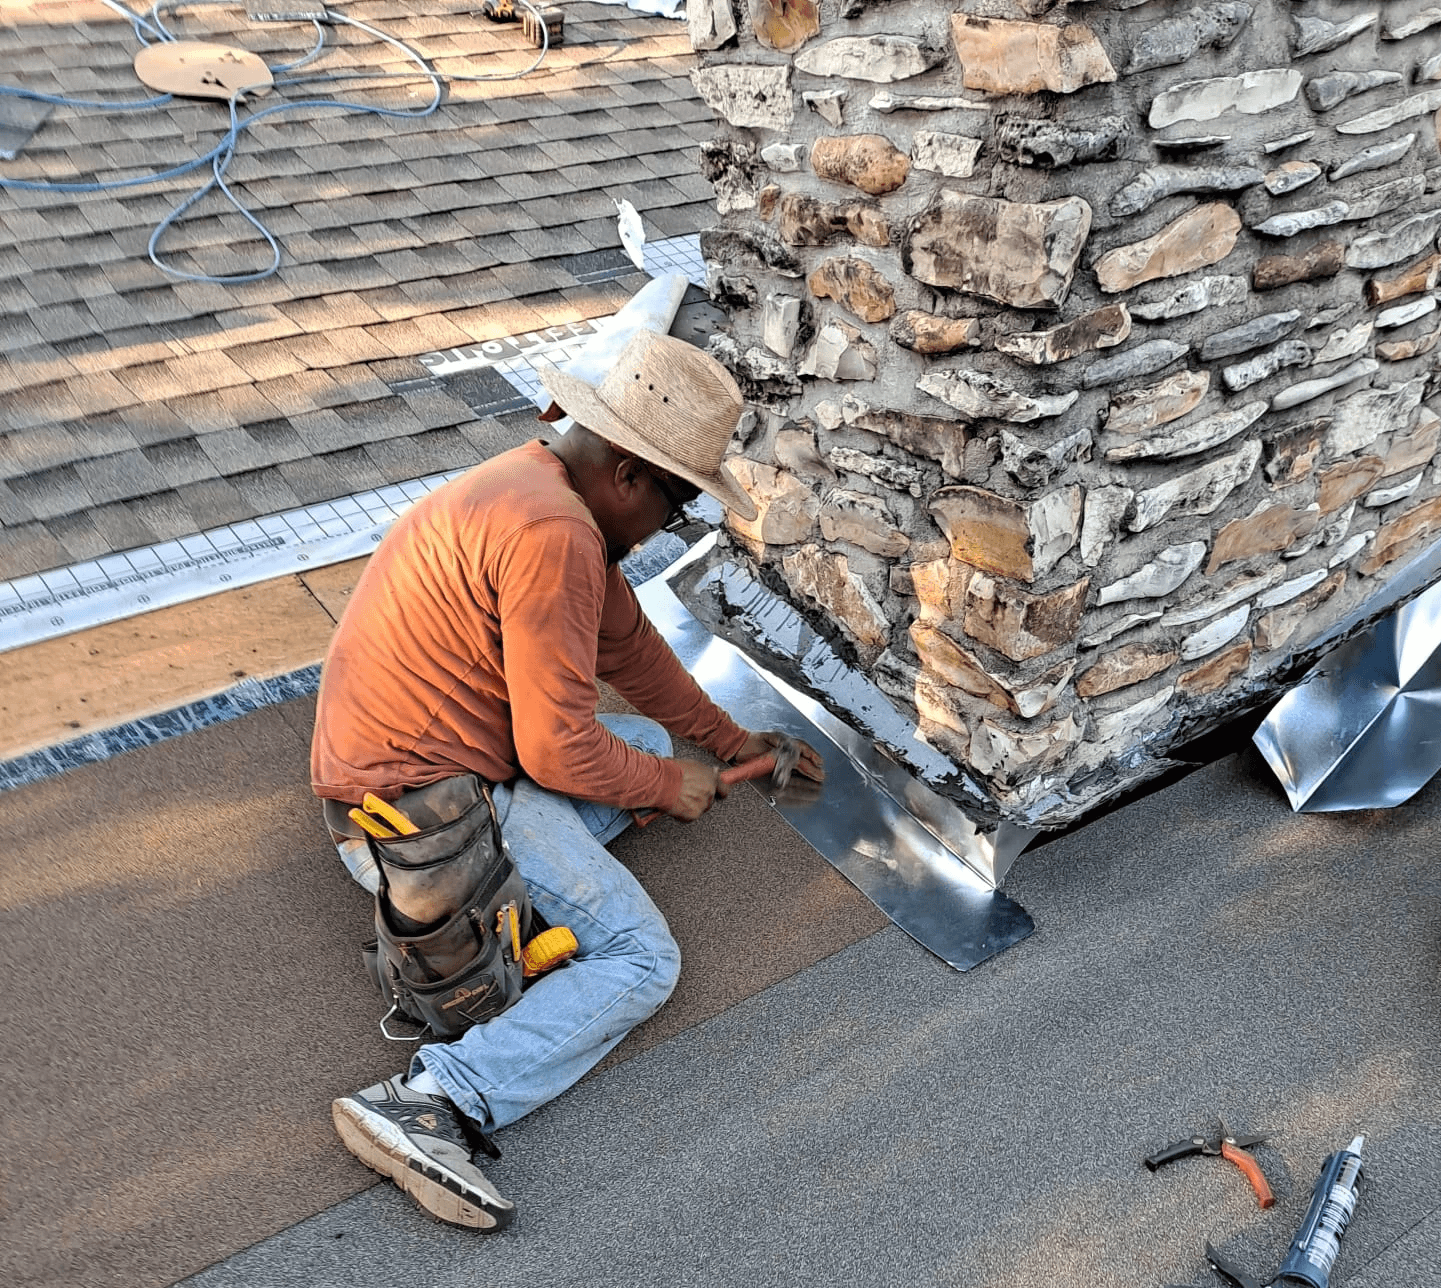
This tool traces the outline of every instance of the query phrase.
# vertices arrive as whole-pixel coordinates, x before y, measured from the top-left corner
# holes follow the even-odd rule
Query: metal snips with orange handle
[[[1153,1172],[1163,1165],[1190,1155],[1220,1156],[1240,1169],[1247,1178],[1256,1194],[1260,1208],[1266,1209],[1274,1205],[1275,1200],[1261,1167],[1246,1150],[1268,1138],[1264,1134],[1237,1136],[1230,1131],[1224,1119],[1219,1119],[1219,1134],[1212,1136],[1197,1134],[1169,1146],[1146,1158],[1143,1163]]]

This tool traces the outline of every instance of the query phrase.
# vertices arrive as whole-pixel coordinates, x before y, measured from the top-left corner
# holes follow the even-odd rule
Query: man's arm
[[[722,760],[733,760],[745,744],[749,734],[704,693],[645,614],[617,565],[608,569],[595,672],[641,713],[661,723],[669,732],[701,745]]]

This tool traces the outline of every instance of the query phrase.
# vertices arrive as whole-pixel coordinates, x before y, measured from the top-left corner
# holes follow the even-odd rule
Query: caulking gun
[[[1340,1240],[1355,1210],[1362,1165],[1361,1152],[1365,1136],[1356,1136],[1346,1149],[1336,1151],[1327,1158],[1314,1188],[1311,1204],[1278,1275],[1279,1283],[1293,1281],[1315,1288],[1328,1288],[1330,1272],[1339,1251]]]

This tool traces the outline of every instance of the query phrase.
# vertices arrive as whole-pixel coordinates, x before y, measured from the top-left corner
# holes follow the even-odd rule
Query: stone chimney
[[[689,0],[696,86],[719,122],[701,162],[717,193],[719,224],[702,237],[713,293],[731,319],[711,348],[736,374],[757,412],[738,472],[761,516],[729,531],[763,577],[841,647],[1011,819],[1057,823],[1153,772],[1169,745],[1220,723],[1295,676],[1308,644],[1368,600],[1441,530],[1436,414],[1440,200],[1441,8],[1285,1],[974,0],[966,6],[871,0]]]

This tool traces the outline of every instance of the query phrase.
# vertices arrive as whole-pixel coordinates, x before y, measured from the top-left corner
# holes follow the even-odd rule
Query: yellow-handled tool
[[[387,840],[396,838],[396,833],[373,818],[359,807],[354,807],[349,810],[348,817],[370,835],[376,839]]]
[[[362,805],[364,811],[382,820],[399,835],[413,835],[422,830],[400,811],[373,793],[367,792],[363,798]]]

